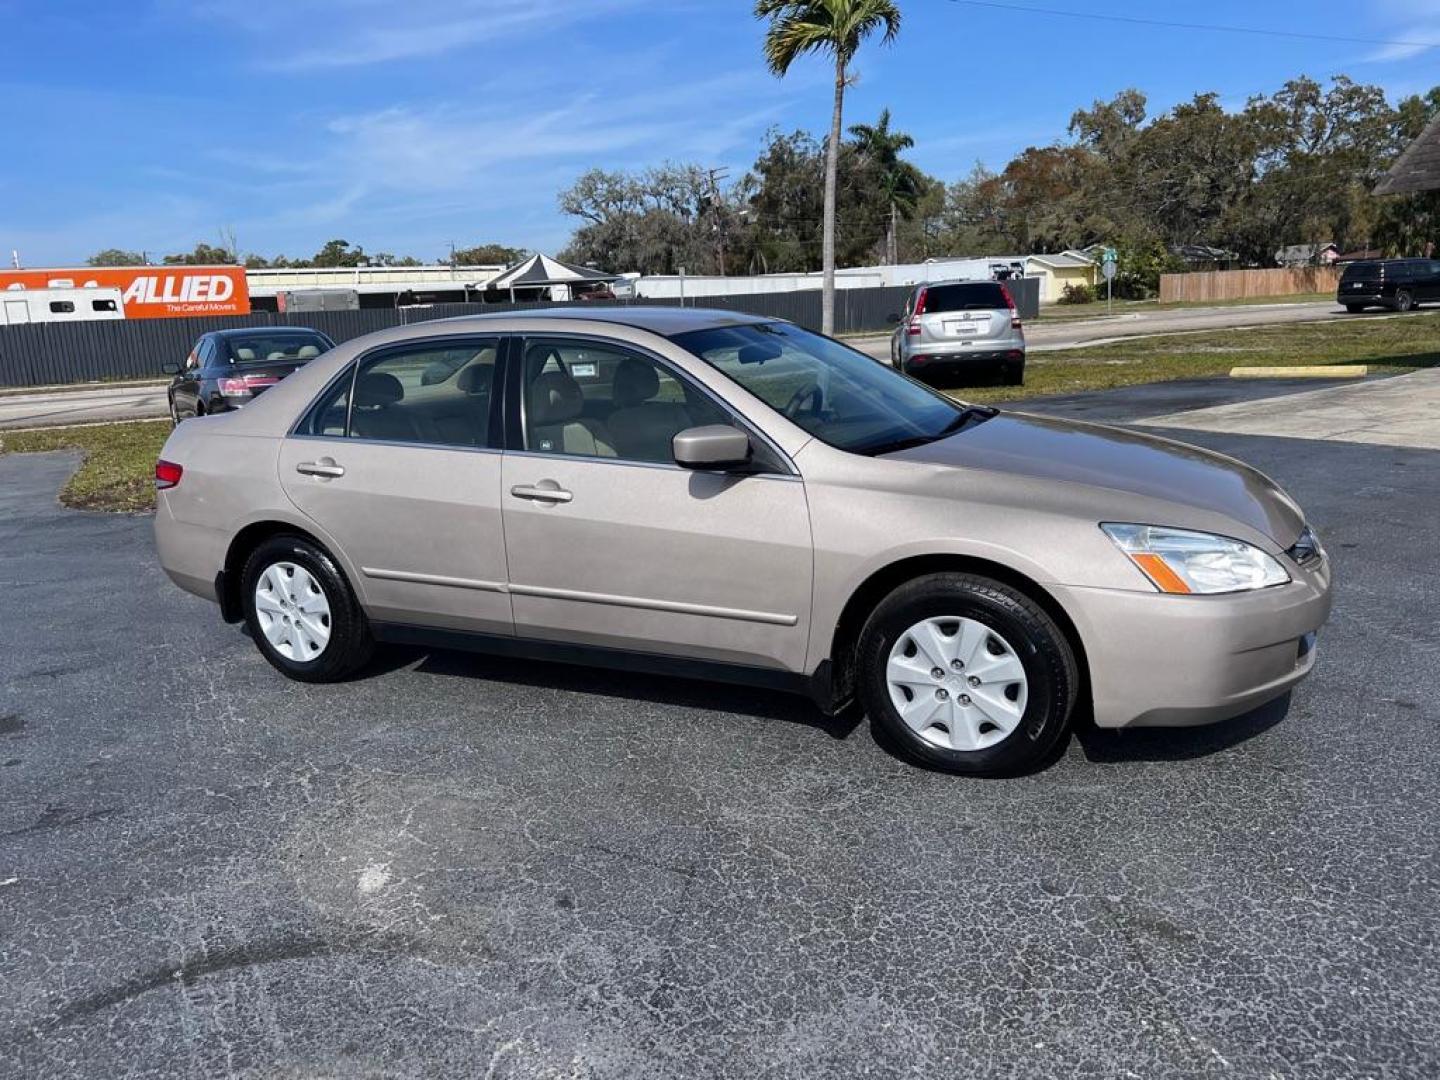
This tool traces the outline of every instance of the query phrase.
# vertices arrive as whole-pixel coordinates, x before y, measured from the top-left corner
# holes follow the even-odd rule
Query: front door
[[[573,336],[526,340],[511,386],[523,403],[519,439],[505,457],[502,488],[511,598],[517,633],[523,637],[605,646],[800,672],[805,662],[811,601],[812,545],[804,485],[775,453],[770,473],[749,475],[689,471],[674,464],[669,440],[686,427],[735,421],[728,411],[702,389],[656,358],[615,343]]]
[[[331,388],[282,447],[279,464],[281,480],[291,501],[326,532],[345,555],[372,620],[384,623],[416,624],[487,633],[513,634],[506,578],[500,502],[503,453],[491,441],[497,349],[495,339],[448,338],[394,347],[362,359],[349,376]]]

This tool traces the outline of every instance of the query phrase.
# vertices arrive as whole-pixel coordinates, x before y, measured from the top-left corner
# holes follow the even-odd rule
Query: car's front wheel
[[[1033,768],[1051,752],[1067,728],[1078,693],[1079,677],[1073,650],[1054,620],[1026,594],[995,580],[962,572],[922,576],[899,587],[879,604],[862,630],[857,657],[859,694],[869,716],[887,742],[917,761],[946,771],[975,775],[1007,775]]]
[[[373,640],[366,617],[346,580],[328,553],[314,543],[297,536],[275,536],[261,543],[245,561],[241,584],[245,614],[252,638],[266,659],[289,678],[307,682],[329,682],[344,679],[362,667],[373,651]]]
[[[1357,304],[1347,304],[1344,305],[1347,312],[1353,314],[1360,313],[1363,309],[1363,305]]]

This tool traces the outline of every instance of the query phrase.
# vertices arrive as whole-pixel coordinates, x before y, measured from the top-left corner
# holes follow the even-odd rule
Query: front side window
[[[303,434],[481,449],[489,445],[489,426],[499,341],[490,339],[459,343],[431,344],[389,352],[364,362],[349,379],[341,379],[313,409],[300,429]]]
[[[806,431],[838,449],[871,455],[932,440],[957,429],[969,415],[958,404],[839,342],[785,323],[756,323],[681,333],[672,339]]]
[[[729,415],[702,392],[651,358],[616,345],[569,339],[531,339],[526,342],[522,368],[525,446],[530,451],[658,463],[673,463],[672,439],[677,433],[693,426],[731,423]]]
[[[75,312],[75,306],[73,302],[69,301],[51,301],[49,304],[49,309],[51,313],[62,314],[68,314]]]

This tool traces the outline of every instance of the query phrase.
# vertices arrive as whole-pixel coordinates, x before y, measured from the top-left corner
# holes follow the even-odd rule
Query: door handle
[[[327,457],[315,462],[301,462],[296,464],[295,468],[298,473],[328,479],[342,477],[345,473],[345,469]]]
[[[535,501],[555,503],[567,503],[573,500],[573,494],[560,488],[552,481],[543,481],[538,485],[516,485],[511,488],[511,494],[515,497]]]

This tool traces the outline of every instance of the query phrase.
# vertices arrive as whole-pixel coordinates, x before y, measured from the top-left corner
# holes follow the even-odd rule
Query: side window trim
[[[681,469],[680,465],[618,457],[603,457],[528,450],[525,445],[524,376],[524,357],[531,341],[560,341],[591,344],[610,351],[631,352],[656,364],[684,387],[689,387],[726,415],[734,425],[765,447],[780,467],[755,474],[761,476],[800,477],[799,471],[789,457],[773,441],[733,407],[666,358],[647,348],[627,341],[562,331],[532,334],[514,333],[506,384],[507,416],[514,416],[513,424],[507,424],[504,446],[507,452],[603,463]]]

